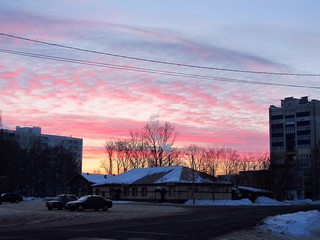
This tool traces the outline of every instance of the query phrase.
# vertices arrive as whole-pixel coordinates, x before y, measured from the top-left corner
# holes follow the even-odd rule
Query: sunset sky
[[[242,153],[261,153],[269,151],[268,109],[270,105],[280,105],[281,99],[292,96],[298,98],[308,95],[310,99],[320,99],[320,65],[320,5],[318,1],[306,0],[210,0],[206,1],[166,0],[157,1],[143,0],[43,0],[22,0],[16,1],[0,0],[0,107],[4,128],[14,129],[18,126],[38,126],[42,128],[42,133],[78,137],[84,139],[83,162],[83,172],[90,172],[99,168],[100,161],[105,159],[104,144],[106,140],[129,136],[129,130],[139,129],[148,122],[152,115],[158,115],[161,122],[169,122],[174,125],[178,134],[176,145],[181,147],[190,144],[230,147]]]

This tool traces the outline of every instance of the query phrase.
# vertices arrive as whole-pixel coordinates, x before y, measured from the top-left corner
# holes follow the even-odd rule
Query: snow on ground
[[[219,206],[232,205],[234,206],[239,205],[244,206],[242,205],[255,206],[269,206],[276,205],[280,206],[291,205],[320,205],[320,201],[313,201],[309,199],[302,200],[298,200],[286,201],[282,202],[266,197],[259,197],[253,202],[246,198],[247,199],[233,200],[218,200],[214,201],[210,200],[195,200],[195,204],[198,205],[215,205]],[[193,205],[193,200],[191,199],[184,204],[189,205]]]
[[[255,237],[257,232],[269,234],[272,234],[273,239],[320,239],[320,212],[314,209],[313,211],[301,212],[290,214],[284,214],[266,218],[254,231]],[[0,205],[0,220],[2,219],[7,225],[10,218],[17,225],[19,219],[21,222],[30,221],[45,221],[57,219],[61,220],[64,219],[70,220],[75,218],[75,213],[70,214],[68,211],[47,211],[44,204],[45,199],[31,198],[24,198],[23,202],[19,204],[6,204]],[[255,202],[251,202],[249,199],[233,200],[218,200],[214,201],[206,200],[195,200],[195,205],[240,206],[270,206],[301,205],[320,205],[320,201],[304,200],[287,201],[281,202],[265,197],[258,197]],[[128,217],[132,217],[136,212],[132,212],[131,201],[113,201],[117,205],[122,207],[120,213],[112,212],[102,213],[112,215],[113,219],[117,218],[122,219]],[[180,208],[176,208],[174,206],[156,206],[159,208],[156,212],[179,212]],[[32,217],[22,217],[21,214],[22,209],[28,216],[28,214]],[[92,212],[93,218],[95,217],[99,218],[101,214]],[[192,199],[184,203],[187,205],[193,205],[193,201]],[[76,217],[84,217],[88,215],[80,212]],[[150,214],[154,211],[154,206],[150,205]],[[141,205],[144,209],[145,213],[147,206]],[[284,238],[277,238],[278,235],[286,237]],[[267,239],[264,234],[263,237],[258,239]],[[52,219],[47,219],[48,213]],[[135,208],[140,207],[138,204]],[[240,238],[243,239],[250,239],[248,238]]]
[[[305,212],[299,212],[291,214],[287,214],[279,215],[265,219],[263,224],[257,228],[260,230],[285,235],[301,237],[310,237],[315,234],[315,230],[319,230],[320,224],[319,225],[320,219],[320,212],[316,210]]]
[[[230,205],[234,206],[241,205],[252,205],[252,203],[249,199],[233,200],[218,200],[214,201],[210,200],[200,200],[196,199],[195,201],[195,205],[212,205],[223,206]],[[187,201],[184,203],[187,205],[193,205],[193,200],[191,199]]]
[[[295,237],[301,237],[308,239],[320,239],[320,212],[316,210],[312,210],[314,211],[300,212],[289,214],[284,214],[266,218],[260,226],[258,226],[256,230],[276,234],[280,234],[284,236]],[[195,200],[195,205],[211,205],[222,206],[229,205],[236,206],[234,205],[249,206],[270,206],[301,205],[320,205],[320,201],[313,201],[309,199],[303,200],[297,200],[280,202],[276,200],[265,197],[258,197],[253,203],[249,199],[233,200],[219,200],[215,201],[205,200]],[[193,205],[193,200],[188,200],[185,204],[189,205]]]

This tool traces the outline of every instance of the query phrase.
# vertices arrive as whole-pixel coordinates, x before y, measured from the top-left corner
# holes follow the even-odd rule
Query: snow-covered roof
[[[262,193],[272,193],[271,191],[262,189],[249,187],[243,186],[238,186],[238,189],[247,191],[254,192],[259,193],[257,192]]]
[[[142,168],[133,169],[118,175],[109,177],[109,176],[101,182],[97,182],[94,186],[108,184],[153,184],[176,183],[193,183],[193,170],[189,168],[181,166],[168,166],[166,167]],[[194,170],[194,181],[196,184],[203,183],[213,183],[213,177],[205,173]],[[215,183],[220,184],[229,184],[226,182],[222,182],[214,178]]]
[[[96,174],[86,173],[81,173],[81,176],[87,180],[87,181],[91,183],[96,183],[94,184],[102,182],[108,178],[111,178],[109,177],[113,175]]]

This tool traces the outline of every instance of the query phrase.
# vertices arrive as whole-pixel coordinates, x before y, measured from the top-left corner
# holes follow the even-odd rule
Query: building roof
[[[109,179],[111,175],[97,174],[85,173],[81,173],[81,176],[86,179],[89,183],[95,183],[93,184],[99,183],[105,181],[108,177]]]
[[[167,167],[141,168],[136,168],[115,176],[108,175],[103,181],[97,182],[93,185],[96,186],[110,184],[138,184],[136,185],[145,184],[154,184],[177,183],[189,183],[189,184],[193,182],[193,170],[189,168],[181,166],[169,166]],[[231,184],[225,181],[221,181],[205,173],[194,170],[194,181],[196,184],[205,183],[213,183],[213,181],[218,184]]]
[[[238,186],[238,189],[241,190],[248,191],[248,192],[263,193],[272,193],[272,191],[263,189],[249,187],[243,186]]]

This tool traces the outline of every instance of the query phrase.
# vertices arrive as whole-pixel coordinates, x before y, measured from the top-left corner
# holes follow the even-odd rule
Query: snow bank
[[[51,200],[53,198],[47,198],[49,199],[45,198],[30,197],[23,197],[23,200],[26,201],[34,201],[43,202],[47,200]]]
[[[263,224],[257,228],[260,230],[284,235],[288,235],[298,237],[304,236],[305,237],[309,237],[313,234],[313,230],[319,227],[320,217],[320,212],[316,210],[305,212],[299,212],[291,214],[286,214],[269,217],[265,219]]]
[[[266,197],[258,197],[254,202],[255,205],[263,206],[274,205],[288,205],[288,203],[282,202],[277,201],[277,200]]]
[[[312,201],[311,199],[297,200],[289,200],[281,202],[267,197],[258,197],[254,202],[253,204],[255,205],[264,206],[277,205],[281,206],[286,205],[320,205],[320,201]]]
[[[277,200],[262,196],[263,197],[259,197],[253,202],[252,203],[249,199],[233,200],[202,200],[196,199],[195,201],[195,205],[222,205],[226,206],[227,205],[234,206],[238,205],[259,206],[274,206],[295,205],[320,205],[320,201],[313,201],[309,199],[301,200],[284,201],[284,202],[277,201]],[[193,205],[193,200],[191,199],[187,201],[184,203],[187,205]]]
[[[316,210],[305,212],[299,212],[291,214],[286,214],[269,217],[264,220],[262,224],[256,229],[260,231],[273,234],[278,234],[290,237],[297,237],[305,239],[320,239],[320,212]],[[304,200],[300,200],[286,201],[282,202],[266,197],[258,197],[253,204],[249,199],[233,200],[195,200],[195,205],[227,205],[234,206],[238,205],[257,206],[273,206],[296,205],[320,205],[320,201],[313,201],[309,199]],[[185,204],[190,205],[194,204],[192,199],[186,202]],[[274,239],[279,239],[275,237]]]
[[[197,200],[196,198],[195,203],[195,205],[213,205],[222,206],[231,205],[229,206],[251,205],[252,203],[249,199],[233,200],[214,200],[216,201],[210,200]],[[185,202],[186,205],[193,205],[193,201],[192,199]]]

